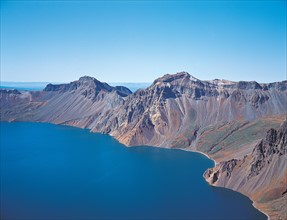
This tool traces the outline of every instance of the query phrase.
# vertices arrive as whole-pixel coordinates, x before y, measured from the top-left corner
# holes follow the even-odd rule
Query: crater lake
[[[92,133],[87,130],[64,126],[40,123],[17,122],[13,123],[1,122],[1,219],[126,219],[267,219],[267,217],[252,206],[252,202],[246,197],[234,191],[210,186],[204,179],[202,175],[206,169],[213,166],[213,161],[198,153],[188,152],[176,149],[166,149],[146,146],[132,147],[126,147],[107,135]]]

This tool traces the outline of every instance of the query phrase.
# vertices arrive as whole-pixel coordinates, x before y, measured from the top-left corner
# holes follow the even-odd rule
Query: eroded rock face
[[[285,205],[283,204],[275,208],[269,213],[272,218],[279,218],[286,219],[286,204],[287,176],[287,163],[286,165],[287,157],[287,117],[286,119],[278,130],[274,129],[268,130],[265,137],[255,146],[251,154],[246,156],[242,159],[233,159],[219,163],[213,168],[206,171],[204,175],[208,182],[214,185],[227,187],[241,192],[251,197],[260,205],[260,203],[271,203],[280,200],[285,201]]]
[[[267,86],[270,90],[263,90],[263,86],[255,82],[234,82],[223,80],[202,81],[193,77],[184,71],[173,75],[168,74],[154,81],[152,85],[146,89],[138,91],[128,97],[124,105],[124,111],[119,111],[118,116],[121,120],[122,124],[116,132],[111,132],[122,142],[128,145],[133,145],[150,144],[164,146],[176,146],[185,147],[190,145],[195,140],[194,131],[200,131],[204,127],[224,121],[245,120],[254,120],[265,116],[274,114],[278,115],[286,113],[285,105],[286,101],[287,90],[277,90],[272,86]],[[143,117],[149,117],[153,125],[152,134],[149,139],[143,139],[138,135],[139,127]],[[276,101],[272,97],[276,96]],[[282,82],[278,84],[286,84]],[[280,86],[284,89],[284,85]]]
[[[209,183],[214,184],[216,184],[219,179],[219,178],[223,178],[223,175],[225,180],[225,181],[229,179],[231,177],[233,170],[241,161],[242,160],[234,159],[230,159],[232,160],[224,161],[219,163],[213,168],[208,169],[204,174],[205,178],[207,179]]]
[[[265,166],[271,163],[274,158],[274,155],[278,155],[281,156],[286,154],[287,152],[287,121],[285,121],[282,125],[278,131],[274,129],[270,129],[267,133],[265,138],[257,145],[255,147],[252,154],[252,159],[250,171],[248,177],[249,179],[255,176],[260,174],[260,172],[264,167]]]

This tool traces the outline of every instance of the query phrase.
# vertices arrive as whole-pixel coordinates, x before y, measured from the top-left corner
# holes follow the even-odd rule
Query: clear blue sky
[[[255,80],[259,82],[281,81],[286,79],[286,1],[240,1],[223,2],[205,1],[143,2],[129,1],[123,2],[61,1],[1,1],[1,81],[10,81],[33,82],[41,81],[64,82],[73,81],[83,75],[93,76],[102,81],[111,82],[150,82],[166,73],[173,73],[181,71],[186,71],[200,79],[223,78],[233,80]]]

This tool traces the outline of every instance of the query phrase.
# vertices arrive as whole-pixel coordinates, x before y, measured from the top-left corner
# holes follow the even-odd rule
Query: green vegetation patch
[[[253,122],[238,122],[222,123],[216,126],[210,127],[204,130],[198,142],[198,149],[202,151],[207,153],[214,154],[222,149],[230,151],[231,150],[238,150],[240,147],[251,144],[255,141],[260,139],[264,137],[265,133],[271,128],[278,128],[280,124],[278,121],[266,120],[260,120]]]

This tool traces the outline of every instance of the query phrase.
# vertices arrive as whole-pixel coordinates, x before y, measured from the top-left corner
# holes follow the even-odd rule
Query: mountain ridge
[[[90,88],[91,92],[95,93],[96,94],[100,92],[101,91],[109,92],[116,91],[119,95],[124,96],[126,96],[132,93],[129,89],[123,86],[117,86],[113,87],[107,84],[108,83],[103,83],[98,80],[95,78],[88,76],[84,76],[79,78],[79,80],[66,84],[53,84],[49,83],[43,90],[44,91],[57,91],[61,92],[72,91],[76,90],[82,87],[86,88],[84,89]]]
[[[185,72],[180,72],[175,74],[167,74],[157,79],[148,88],[138,90],[133,93],[125,87],[112,87],[92,77],[85,76],[76,81],[66,84],[54,85],[50,84],[42,91],[33,92],[21,91],[7,92],[7,90],[0,90],[1,109],[0,114],[0,121],[26,121],[47,122],[74,126],[89,129],[93,132],[99,132],[111,135],[126,146],[147,145],[176,148],[182,148],[193,151],[199,151],[207,154],[218,162],[233,160],[225,169],[231,170],[238,164],[238,160],[252,153],[253,148],[270,128],[278,129],[286,114],[287,98],[287,81],[261,84],[254,81],[244,81],[236,82],[225,80],[200,80]]]

